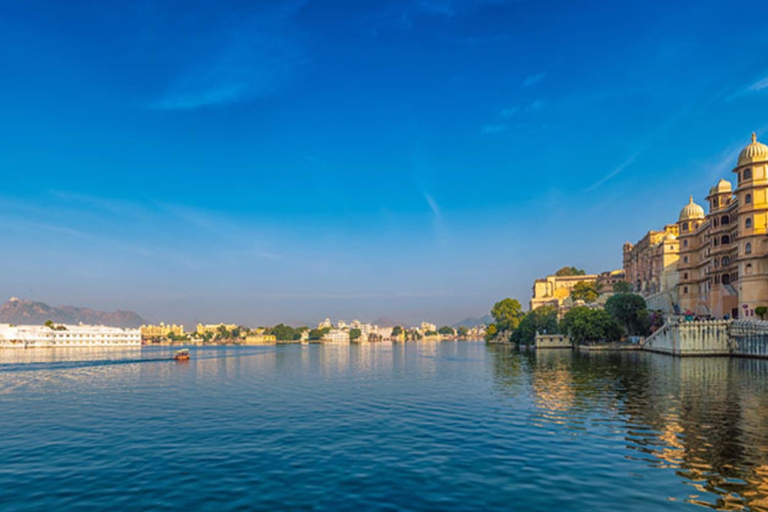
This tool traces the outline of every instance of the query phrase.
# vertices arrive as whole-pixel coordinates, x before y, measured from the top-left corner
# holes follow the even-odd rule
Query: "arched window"
[[[747,204],[751,204],[752,202],[752,195],[749,193],[748,192],[745,196],[745,203]]]
[[[688,279],[688,275],[690,275],[686,272],[685,274],[684,272],[684,277],[682,277],[686,280]]]
[[[726,225],[729,224],[729,217],[726,215],[721,218],[721,223],[722,225]]]
[[[726,285],[730,284],[730,275],[728,274],[723,274],[722,277],[722,284]]]
[[[729,265],[730,261],[728,256],[726,256],[722,258],[722,266],[724,267]]]
[[[747,242],[745,245],[745,254],[751,254],[752,252],[752,246],[750,242]]]
[[[684,247],[688,247],[688,241],[687,239],[683,241],[683,245]]]
[[[686,256],[684,258],[684,263],[688,264],[687,263],[689,262],[689,258],[690,257]]]
[[[721,243],[724,244],[728,244],[730,241],[730,239],[728,235],[723,235],[721,239]]]
[[[683,292],[684,294],[688,294],[688,288],[687,286],[683,288]]]
[[[752,171],[750,168],[743,170],[743,180],[748,180],[752,178]]]
[[[752,228],[752,220],[751,218],[747,218],[745,222],[745,228],[748,229]]]
[[[747,263],[745,267],[745,272],[747,275],[751,275],[753,267],[751,263]]]
[[[684,224],[683,222],[682,229],[685,231],[687,231],[689,227],[689,225],[686,221]]]

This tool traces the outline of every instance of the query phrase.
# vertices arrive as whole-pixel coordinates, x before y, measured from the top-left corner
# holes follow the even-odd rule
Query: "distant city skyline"
[[[636,241],[652,226],[664,226],[692,197],[703,204],[704,184],[732,178],[730,172],[752,132],[768,140],[768,32],[762,27],[768,7],[761,1],[729,2],[525,2],[501,0],[398,0],[387,2],[170,2],[142,1],[110,5],[35,1],[5,3],[0,24],[4,80],[0,81],[0,177],[0,296],[110,310],[134,310],[149,321],[259,324],[316,322],[326,317],[371,321],[381,316],[415,324],[427,320],[441,325],[488,313],[494,301],[511,296],[526,305],[534,279],[572,265],[593,273],[622,268],[622,243]]]

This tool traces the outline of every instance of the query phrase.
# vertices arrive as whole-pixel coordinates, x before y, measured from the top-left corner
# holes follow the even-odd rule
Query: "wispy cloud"
[[[489,135],[498,134],[504,132],[508,130],[508,125],[504,123],[493,123],[491,124],[487,124],[482,127],[482,132]]]
[[[539,83],[546,77],[546,73],[538,73],[540,74],[528,75],[523,82],[523,87],[529,87]]]
[[[726,97],[727,102],[728,101],[747,95],[756,93],[760,93],[768,90],[768,76],[767,76],[737,91]]]
[[[518,107],[510,107],[504,109],[500,112],[500,116],[504,118],[508,118],[512,117],[518,113],[519,109]]]
[[[503,108],[498,114],[499,119],[493,122],[489,122],[481,127],[481,133],[488,135],[494,135],[508,131],[510,127],[508,120],[513,117],[523,114],[527,114],[535,112],[545,107],[546,103],[542,100],[538,99],[522,107],[515,106]]]
[[[425,192],[423,195],[433,213],[433,224],[437,241],[437,242],[442,245],[448,242],[448,234],[441,209],[439,205],[433,196]]]
[[[594,183],[585,190],[585,192],[590,192],[600,187],[610,180],[624,171],[627,167],[631,166],[642,152],[643,151],[638,151],[633,154],[627,159],[602,178]]]
[[[211,39],[209,52],[197,55],[191,47],[189,53],[180,57],[188,62],[160,98],[149,103],[149,108],[167,110],[186,110],[225,105],[256,99],[275,93],[292,78],[305,59],[297,34],[290,23],[291,18],[303,5],[304,1],[297,1],[282,9],[252,14],[245,19],[232,21],[231,26],[222,26],[207,36]]]
[[[528,112],[532,112],[537,111],[542,109],[546,104],[544,101],[539,99],[534,101],[526,107],[526,111]]]
[[[412,11],[427,15],[446,18],[451,18],[457,15],[469,12],[485,6],[496,5],[502,5],[507,3],[511,0],[415,0],[410,6],[406,13],[406,17],[411,18],[407,15]]]

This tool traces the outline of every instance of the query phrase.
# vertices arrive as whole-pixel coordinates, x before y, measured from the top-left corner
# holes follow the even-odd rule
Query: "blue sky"
[[[135,310],[152,321],[314,322],[325,317],[368,320],[384,316],[411,323],[426,318],[442,324],[486,313],[494,301],[509,295],[527,303],[533,279],[567,264],[595,272],[621,266],[621,244],[674,220],[691,193],[700,202],[716,179],[729,176],[738,151],[749,142],[752,130],[768,140],[768,5],[763,1],[604,2],[457,0],[231,2],[195,1],[0,2],[0,177],[0,294],[56,303]]]

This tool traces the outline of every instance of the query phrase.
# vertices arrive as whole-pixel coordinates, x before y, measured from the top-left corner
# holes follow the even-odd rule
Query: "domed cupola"
[[[704,219],[705,215],[704,209],[700,206],[694,203],[691,195],[688,204],[681,210],[679,218],[679,222],[687,221],[691,220]]]
[[[738,158],[738,166],[748,165],[754,163],[768,161],[768,146],[757,141],[756,135],[753,131],[752,138],[752,142],[742,150]]]
[[[732,192],[732,184],[728,181],[724,179],[720,179],[718,183],[710,189],[710,195],[713,196],[719,194],[728,193]]]

